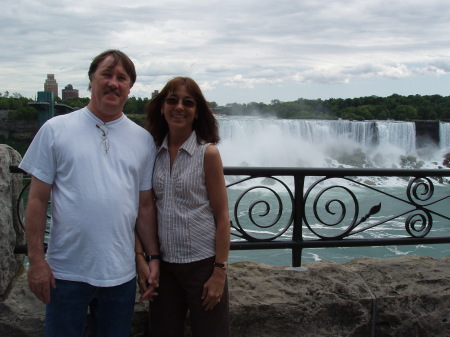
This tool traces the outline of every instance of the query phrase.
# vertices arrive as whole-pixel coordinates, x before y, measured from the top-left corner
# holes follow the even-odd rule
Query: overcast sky
[[[54,74],[59,86],[59,93],[68,83],[80,90],[81,97],[89,97],[87,71],[92,58],[106,49],[117,48],[127,53],[136,65],[138,76],[130,96],[151,97],[152,91],[161,89],[170,78],[180,75],[192,77],[199,83],[207,99],[219,104],[261,102],[268,103],[272,100],[291,101],[301,98],[349,98],[374,95],[385,97],[393,94],[450,95],[450,8],[448,0],[242,0],[195,0],[191,1],[107,0],[2,0],[0,15],[0,92],[16,92],[33,99],[38,91],[42,91],[47,74]]]

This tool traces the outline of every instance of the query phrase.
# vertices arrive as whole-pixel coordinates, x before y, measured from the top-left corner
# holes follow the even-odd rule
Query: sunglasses
[[[108,136],[108,127],[105,125],[100,125],[96,124],[96,127],[102,132],[101,137],[101,149],[107,154],[109,150],[110,146]]]
[[[181,100],[182,103],[184,107],[189,108],[196,106],[196,102],[192,99],[187,98],[185,99],[178,99],[180,98],[174,97],[166,97],[165,100],[166,104],[171,105],[173,106],[178,104],[180,100]]]

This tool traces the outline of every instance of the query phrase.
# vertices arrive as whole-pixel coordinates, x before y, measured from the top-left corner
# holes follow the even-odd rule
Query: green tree
[[[418,119],[418,116],[417,109],[410,105],[399,105],[397,106],[396,106],[392,113],[393,117],[397,120],[410,121],[416,119]]]

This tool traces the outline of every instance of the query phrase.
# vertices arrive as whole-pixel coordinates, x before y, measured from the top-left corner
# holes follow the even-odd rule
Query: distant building
[[[55,108],[54,95],[52,91],[37,92],[37,98],[36,102],[31,102],[35,104],[28,104],[34,107],[38,112],[38,118],[39,126],[42,126],[46,121],[54,116]]]
[[[44,85],[44,91],[47,92],[53,92],[54,97],[59,97],[58,94],[58,84],[55,79],[54,74],[47,74],[47,78]]]
[[[158,90],[154,90],[152,93],[152,98],[156,96],[159,92]]]
[[[69,84],[62,90],[62,98],[63,100],[69,98],[78,98],[79,96],[79,90],[77,89],[73,89],[73,85]]]

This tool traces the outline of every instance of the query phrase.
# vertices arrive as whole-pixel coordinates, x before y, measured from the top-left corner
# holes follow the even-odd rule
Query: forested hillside
[[[408,121],[413,120],[450,120],[450,96],[432,95],[423,96],[419,95],[402,96],[394,94],[387,97],[370,96],[355,98],[334,98],[325,100],[317,99],[306,99],[300,98],[294,101],[284,102],[277,100],[272,100],[270,104],[253,102],[245,104],[231,103],[224,106],[218,106],[215,102],[211,102],[211,106],[219,113],[229,115],[258,115],[282,118],[313,119],[329,119],[370,120],[374,119],[383,120],[387,119]],[[28,106],[26,103],[33,100],[24,97],[17,93],[11,95],[0,95],[0,110],[11,110],[9,118],[20,119],[34,118],[35,112],[34,108]],[[128,114],[143,114],[145,106],[150,98],[143,98],[129,97],[123,111]],[[71,98],[64,100],[56,98],[56,102],[77,108],[84,107],[89,101],[88,97],[82,98]]]

